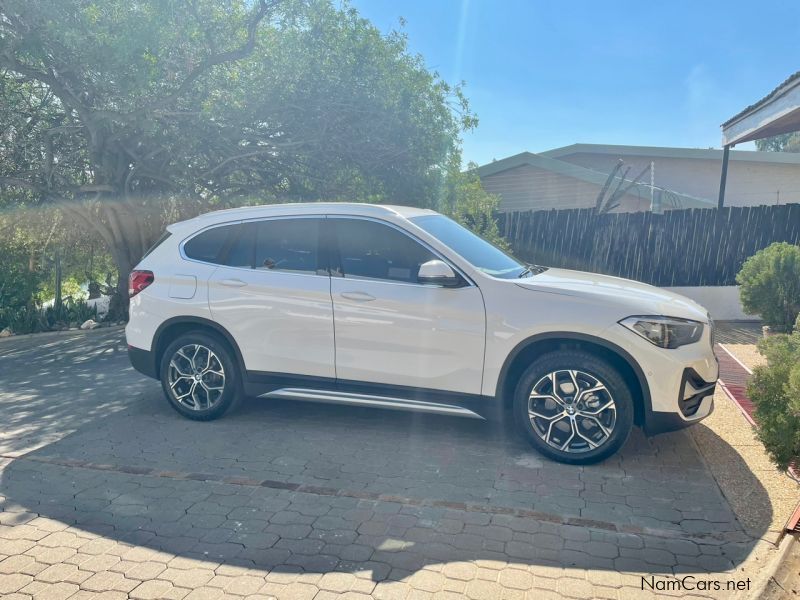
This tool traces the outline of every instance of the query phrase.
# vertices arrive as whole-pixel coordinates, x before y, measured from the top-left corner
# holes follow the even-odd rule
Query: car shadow
[[[666,574],[730,570],[743,561],[772,520],[768,496],[756,478],[749,479],[753,501],[765,503],[765,521],[742,527],[685,431],[647,439],[637,429],[621,452],[601,464],[583,467],[566,466],[545,459],[501,424],[438,416],[277,400],[247,400],[237,412],[209,424],[185,420],[169,408],[156,382],[136,382],[142,394],[120,389],[130,376],[88,374],[78,362],[66,373],[79,379],[74,394],[89,393],[99,404],[72,418],[68,413],[93,402],[81,396],[49,410],[43,434],[67,424],[75,432],[37,448],[4,467],[0,484],[5,510],[38,514],[114,540],[205,561],[288,572],[370,571],[374,580],[418,570],[429,564],[489,560],[581,569],[604,569]],[[11,389],[24,390],[21,405],[46,403],[51,387],[27,384],[21,375]],[[34,411],[12,423],[23,427]],[[729,460],[742,461],[734,450]]]

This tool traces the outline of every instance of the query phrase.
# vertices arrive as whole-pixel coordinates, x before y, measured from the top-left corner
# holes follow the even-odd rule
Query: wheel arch
[[[222,340],[232,351],[241,375],[244,377],[245,373],[244,361],[240,350],[232,335],[223,327],[215,322],[201,317],[185,316],[171,318],[163,322],[154,333],[151,349],[155,370],[156,378],[160,377],[160,367],[163,353],[170,342],[179,336],[190,331],[200,331],[208,333]]]
[[[652,409],[649,387],[643,371],[637,361],[626,351],[617,345],[592,335],[570,332],[549,332],[530,337],[517,344],[507,357],[501,369],[496,388],[496,396],[502,403],[504,408],[510,408],[513,402],[514,391],[518,381],[526,367],[532,360],[548,352],[564,349],[580,349],[604,358],[620,371],[629,387],[634,398],[634,423],[640,426],[644,425],[647,416]]]

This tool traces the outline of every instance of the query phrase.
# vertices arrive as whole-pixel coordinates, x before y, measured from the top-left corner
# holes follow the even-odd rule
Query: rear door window
[[[245,223],[237,226],[232,232],[231,237],[228,242],[228,248],[224,255],[224,264],[227,266],[245,268],[253,268],[254,256],[254,250],[256,227],[256,223]]]
[[[319,244],[321,218],[282,218],[266,220],[257,223],[255,251],[255,268],[261,270],[271,270],[297,273],[328,274],[320,259]]]

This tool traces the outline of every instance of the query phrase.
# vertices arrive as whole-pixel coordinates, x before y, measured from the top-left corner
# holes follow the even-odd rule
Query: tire
[[[559,350],[536,359],[522,374],[515,391],[513,409],[515,422],[526,440],[542,454],[558,462],[580,465],[600,462],[615,453],[626,442],[633,425],[634,405],[631,391],[618,371],[606,361],[588,352],[576,350]],[[579,393],[575,395],[576,381]]]
[[[172,407],[183,416],[197,421],[207,421],[219,418],[234,407],[238,403],[241,388],[240,373],[229,346],[217,337],[201,331],[184,333],[168,345],[162,356],[160,364],[160,379],[164,393]]]

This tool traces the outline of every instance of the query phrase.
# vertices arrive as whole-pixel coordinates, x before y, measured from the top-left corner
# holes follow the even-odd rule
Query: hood
[[[708,314],[706,309],[692,300],[657,287],[626,279],[586,272],[555,268],[551,268],[544,272],[525,279],[514,281],[517,286],[528,290],[589,299],[620,307],[625,316],[636,315],[661,315],[707,322]]]

